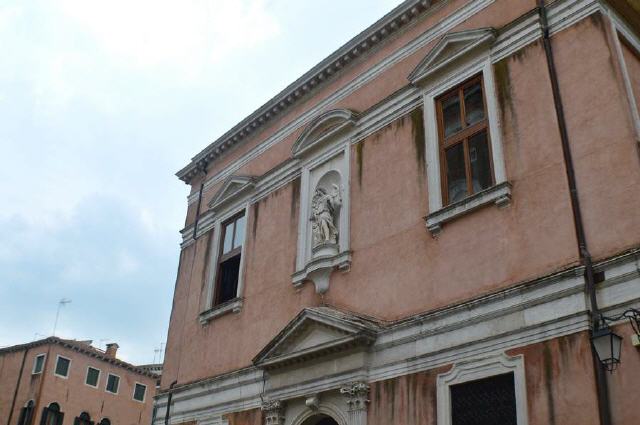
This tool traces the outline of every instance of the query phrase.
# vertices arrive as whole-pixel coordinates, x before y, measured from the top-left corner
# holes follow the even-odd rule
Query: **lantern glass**
[[[607,327],[594,331],[592,338],[592,343],[596,351],[598,357],[603,366],[609,371],[615,370],[620,362],[622,339],[623,338],[616,334]]]

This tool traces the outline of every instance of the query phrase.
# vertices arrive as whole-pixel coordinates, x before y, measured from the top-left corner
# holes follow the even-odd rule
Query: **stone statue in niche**
[[[338,228],[335,221],[342,203],[339,185],[333,184],[331,192],[322,187],[316,188],[315,193],[312,199],[312,212],[310,220],[312,224],[313,246],[315,248],[322,245],[329,244],[337,244],[338,240]]]

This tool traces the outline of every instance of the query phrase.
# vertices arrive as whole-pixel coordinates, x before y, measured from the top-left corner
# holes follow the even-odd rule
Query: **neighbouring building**
[[[634,425],[638,423],[640,360],[636,310],[640,303],[640,7],[636,0],[439,0],[408,0],[373,24],[194,157],[177,176],[191,187],[182,245],[155,424],[226,425],[549,425]],[[621,355],[606,356],[601,337],[617,344],[622,335]]]
[[[154,398],[158,376],[150,370],[139,368],[116,358],[118,344],[108,344],[104,351],[91,346],[91,341],[78,341],[51,337],[30,343],[0,349],[0,424],[17,425],[146,425],[151,423]]]

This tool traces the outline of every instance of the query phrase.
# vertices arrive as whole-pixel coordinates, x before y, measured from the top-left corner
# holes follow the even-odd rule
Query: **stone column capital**
[[[370,389],[370,387],[367,383],[361,382],[354,382],[341,387],[340,392],[342,394],[346,397],[348,406],[350,411],[357,411],[362,410],[366,411],[369,401],[368,397]]]
[[[285,402],[278,400],[270,400],[262,403],[261,409],[264,413],[265,421],[265,425],[284,425],[285,421]]]

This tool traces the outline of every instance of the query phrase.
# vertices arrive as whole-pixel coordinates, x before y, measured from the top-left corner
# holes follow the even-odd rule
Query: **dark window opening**
[[[64,417],[64,413],[60,411],[60,406],[56,403],[51,403],[49,406],[44,408],[43,411],[40,423],[40,425],[63,425]]]
[[[481,77],[476,77],[453,89],[436,100],[438,116],[439,137],[442,187],[444,205],[456,202],[490,187],[494,184],[494,179],[490,139],[484,94],[483,82]]]
[[[55,370],[55,374],[64,377],[68,377],[70,364],[70,360],[62,357],[58,357]]]
[[[39,374],[42,373],[44,367],[45,355],[46,354],[42,354],[37,356],[36,357],[34,363],[33,372],[31,373],[35,374]]]
[[[109,374],[107,380],[106,391],[112,393],[116,394],[118,391],[119,384],[119,380],[120,378],[118,376]]]
[[[99,425],[111,425],[111,423],[109,419],[108,418],[104,418],[100,421]]]
[[[456,385],[450,386],[452,417],[452,425],[517,425],[517,418],[514,379],[513,372],[488,378]]]
[[[91,421],[90,415],[86,412],[82,412],[79,416],[75,418],[74,423],[74,425],[94,425],[94,422]]]
[[[144,402],[146,390],[146,386],[145,385],[136,383],[135,385],[133,397],[135,401],[136,400],[142,402]]]
[[[25,407],[21,409],[19,418],[18,425],[31,425],[33,420],[34,414],[34,401],[30,400]]]
[[[99,386],[98,385],[98,383],[100,372],[99,370],[91,367],[88,367],[86,379],[86,384],[95,387]]]
[[[246,219],[243,213],[225,222],[222,226],[222,232],[215,291],[214,306],[223,304],[237,297],[238,284],[240,276],[240,270],[242,247],[244,240],[246,223]]]

